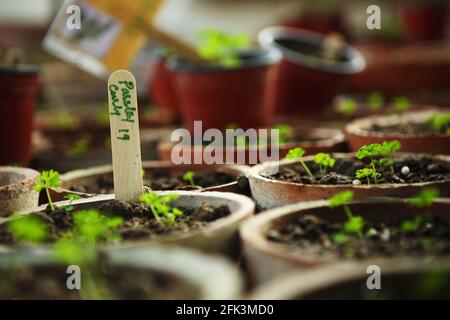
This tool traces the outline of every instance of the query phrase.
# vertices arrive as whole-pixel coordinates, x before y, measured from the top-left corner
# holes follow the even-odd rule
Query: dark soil
[[[194,172],[194,180],[195,186],[189,185],[191,184],[183,179],[184,172],[174,172],[169,170],[159,169],[151,169],[145,170],[144,185],[147,186],[153,190],[192,190],[222,185],[236,181],[236,177],[222,171],[206,172]],[[101,194],[112,194],[114,189],[112,173],[100,176],[90,184],[77,184],[71,187],[70,190],[78,192]]]
[[[102,290],[105,294],[105,298],[132,300],[139,299],[195,299],[199,297],[198,289],[189,283],[172,275],[153,271],[146,271],[141,269],[126,267],[106,267],[106,275],[102,274],[97,280],[101,279],[103,283],[107,283],[106,290]],[[33,299],[70,300],[82,298],[79,290],[68,290],[66,285],[67,275],[65,267],[20,267],[19,269],[4,271],[0,271],[0,276],[2,280],[0,283],[0,299]],[[14,277],[11,276],[13,272]]]
[[[203,228],[214,221],[227,216],[231,213],[228,206],[213,207],[205,203],[200,207],[196,208],[180,208],[185,214],[177,218],[173,224],[162,221],[157,221],[154,217],[149,207],[141,203],[128,203],[114,200],[105,203],[99,206],[98,210],[103,213],[109,216],[122,216],[125,220],[118,229],[119,234],[122,236],[123,240],[141,240],[170,235],[176,233],[186,233]],[[61,209],[59,209],[54,212],[49,211],[35,214],[49,225],[49,242],[53,242],[62,237],[63,234],[71,230],[73,226],[73,212],[67,212]],[[7,226],[4,224],[0,226],[0,244],[12,244],[16,241],[7,230]]]
[[[334,167],[328,174],[321,176],[317,165],[311,161],[305,162],[314,175],[314,180],[306,173],[303,167],[299,164],[289,167],[281,167],[279,171],[275,174],[267,177],[273,179],[283,181],[306,184],[331,185],[340,185],[351,184],[355,178],[355,172],[359,169],[368,167],[368,164],[355,158],[356,159],[337,159]],[[394,174],[391,173],[389,169],[385,170],[381,177],[377,179],[377,184],[388,183],[412,183],[441,181],[450,179],[450,166],[441,162],[438,162],[429,157],[408,157],[398,159],[394,159]],[[408,165],[410,172],[408,175],[401,175],[401,168]],[[367,184],[366,179],[362,179],[362,184]]]
[[[360,259],[383,256],[390,257],[405,255],[423,256],[428,255],[450,255],[450,223],[437,217],[426,219],[416,231],[409,233],[402,232],[401,227],[402,219],[389,225],[367,221],[366,220],[362,238],[356,235],[350,235],[350,240],[342,244],[335,243],[332,238],[336,233],[340,233],[342,229],[340,223],[331,223],[311,214],[297,218],[297,220],[278,229],[272,229],[266,235],[269,240],[290,245],[327,258],[356,258]],[[367,235],[370,229],[373,235]],[[412,214],[410,219],[414,219]]]
[[[446,134],[449,127],[443,127],[440,132],[436,132],[430,124],[426,123],[405,123],[401,125],[385,126],[381,126],[375,123],[370,129],[371,131],[388,134],[393,134],[414,135],[429,135],[442,134]]]

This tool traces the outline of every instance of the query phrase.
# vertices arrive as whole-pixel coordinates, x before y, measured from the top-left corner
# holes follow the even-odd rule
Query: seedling
[[[430,216],[430,208],[435,199],[439,196],[439,191],[435,188],[429,187],[421,190],[421,192],[416,196],[409,199],[408,202],[409,205],[420,209],[426,209],[427,216]],[[403,232],[408,233],[414,232],[418,230],[423,223],[424,219],[421,215],[417,215],[413,220],[407,220],[403,221],[400,228]]]
[[[367,103],[370,109],[374,110],[378,110],[383,106],[384,102],[384,98],[382,94],[378,92],[372,92],[367,98]]]
[[[399,113],[406,111],[411,107],[411,104],[409,99],[405,97],[399,96],[400,97],[395,97],[392,104],[394,108],[395,111]]]
[[[333,168],[335,164],[335,159],[330,156],[329,154],[325,153],[319,153],[315,155],[314,156],[314,162],[318,165],[319,165],[320,173],[323,177],[327,172],[327,168]]]
[[[187,171],[183,176],[183,180],[189,182],[190,185],[192,186],[196,186],[195,182],[194,181],[195,173],[192,171]]]
[[[355,100],[348,98],[346,98],[342,100],[339,105],[339,112],[347,116],[350,116],[356,112],[357,108],[357,104]]]
[[[144,203],[149,206],[156,220],[160,221],[161,217],[164,217],[169,223],[173,224],[177,217],[184,215],[183,211],[175,207],[171,207],[171,203],[179,198],[179,194],[172,194],[159,196],[159,195],[153,192],[145,193],[140,197],[140,201]]]
[[[356,171],[355,176],[357,179],[361,180],[366,179],[368,184],[370,185],[371,184],[370,182],[372,178],[375,182],[376,184],[377,178],[381,177],[381,174],[376,171],[375,169],[371,168],[364,168]]]
[[[83,242],[91,245],[95,244],[101,240],[105,240],[108,242],[119,242],[120,237],[115,230],[123,223],[123,217],[113,217],[111,218],[101,214],[99,211],[92,209],[90,210],[80,211],[74,214],[74,225],[73,232],[75,237]]]
[[[76,194],[68,194],[64,196],[64,199],[69,200],[69,204],[65,206],[62,207],[63,210],[67,212],[72,211],[74,210],[74,206],[72,204],[73,201],[81,199],[81,196],[80,196]]]
[[[298,147],[288,151],[288,153],[285,158],[288,159],[298,159],[300,163],[303,167],[304,169],[311,178],[314,179],[314,175],[312,174],[310,170],[305,163],[302,158],[305,153],[305,151],[303,148],[299,147]]]
[[[239,50],[247,49],[250,45],[250,39],[247,35],[240,33],[241,34],[232,35],[225,32],[208,29],[199,32],[198,37],[202,42],[197,51],[198,55],[204,59],[215,63],[225,68],[234,68],[240,66],[242,62],[238,54]]]
[[[51,171],[43,171],[40,176],[34,187],[35,191],[39,192],[44,189],[45,189],[47,197],[51,210],[51,211],[55,211],[55,207],[52,201],[50,193],[50,188],[59,188],[61,184],[60,176],[58,172],[53,170],[49,170]]]
[[[42,220],[37,217],[30,215],[26,216],[22,216],[12,219],[8,224],[8,229],[9,233],[13,235],[16,239],[22,242],[31,243],[40,243],[46,240],[47,236],[47,226]]]
[[[294,131],[292,126],[288,124],[277,124],[273,126],[273,130],[274,129],[278,130],[279,134],[279,144],[284,144],[289,142],[289,140],[292,136]]]
[[[401,146],[400,142],[396,140],[391,141],[386,141],[381,144],[372,144],[366,145],[361,147],[356,154],[356,158],[363,160],[369,157],[370,161],[370,171],[363,169],[358,170],[357,175],[358,180],[358,173],[361,178],[373,178],[375,183],[377,183],[377,178],[381,177],[377,172],[377,166],[382,170],[386,166],[390,168],[392,173],[394,172],[392,154],[397,151],[400,150]],[[378,157],[383,157],[379,159],[375,159]]]
[[[431,117],[427,120],[431,128],[437,133],[441,133],[450,134],[450,113],[446,113],[444,114],[438,115],[434,112]]]
[[[355,194],[351,191],[345,191],[340,193],[339,193],[334,196],[330,199],[328,204],[330,208],[342,207],[347,217],[347,221],[343,224],[343,231],[348,234],[356,234],[362,237],[362,231],[365,224],[364,219],[360,216],[354,216],[351,211],[347,203],[352,200]]]

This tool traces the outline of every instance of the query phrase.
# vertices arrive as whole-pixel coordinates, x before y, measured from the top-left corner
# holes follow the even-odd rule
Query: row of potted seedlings
[[[245,260],[254,284],[274,279],[277,274],[292,269],[305,268],[343,260],[366,260],[382,257],[429,255],[434,258],[448,254],[448,229],[446,216],[450,202],[437,196],[448,197],[450,190],[450,167],[447,157],[399,153],[402,144],[395,140],[361,147],[356,154],[339,155],[322,153],[303,158],[304,150],[300,148],[292,149],[284,160],[279,163],[280,171],[264,171],[268,164],[257,165],[247,172],[253,197],[261,209],[273,208],[245,222],[240,230]],[[236,240],[238,226],[254,214],[255,204],[243,195],[228,193],[180,191],[172,192],[152,192],[144,194],[138,203],[125,203],[113,200],[113,196],[109,195],[80,200],[76,193],[68,193],[68,202],[52,203],[50,188],[58,189],[61,185],[58,173],[51,171],[34,175],[34,191],[45,191],[50,204],[38,210],[28,210],[28,214],[6,218],[2,222],[1,241],[9,248],[13,243],[23,241],[55,243],[55,252],[63,248],[62,256],[77,257],[76,246],[85,245],[86,238],[103,247],[107,244],[123,241],[148,247],[149,243],[173,243],[236,257],[239,250]],[[196,185],[202,182],[201,171],[197,168],[187,167],[170,178],[179,180],[168,189],[202,188]],[[103,191],[91,179],[86,183],[75,178],[70,188],[75,189],[83,185],[93,188],[94,193]],[[167,187],[164,181],[152,176],[153,181]],[[360,270],[352,264],[350,269],[343,268],[344,277],[353,268]],[[111,192],[106,182],[103,193]],[[267,184],[263,190],[258,178]],[[369,199],[375,196],[385,196],[390,198]],[[105,171],[98,176],[105,181]],[[304,200],[330,199],[313,202]],[[404,199],[393,200],[393,195]],[[91,228],[97,222],[99,229]],[[298,290],[304,290],[300,284]]]

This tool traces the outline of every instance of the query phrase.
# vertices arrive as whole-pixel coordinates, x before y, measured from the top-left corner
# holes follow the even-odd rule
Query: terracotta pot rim
[[[309,253],[307,250],[299,249],[295,253],[291,253],[292,250],[282,250],[292,248],[288,245],[272,242],[265,237],[264,233],[268,228],[270,223],[291,215],[300,215],[306,210],[328,207],[328,200],[318,200],[292,204],[266,211],[262,214],[256,215],[251,219],[243,223],[240,229],[240,237],[244,244],[249,247],[270,256],[280,259],[294,262],[299,265],[307,267],[316,265],[322,263],[333,263],[333,261],[327,260],[320,257],[313,253]],[[349,202],[349,205],[367,205],[387,203],[388,204],[407,204],[406,199],[384,197],[384,198],[361,200],[356,200]],[[450,206],[450,199],[446,198],[439,198],[434,201],[434,203],[446,204]],[[339,259],[335,261],[360,261],[352,259],[345,260]],[[368,261],[372,259],[382,259],[380,258],[371,258],[363,261]]]
[[[279,50],[272,48],[255,48],[242,51],[238,54],[243,58],[243,63],[237,67],[229,68],[224,68],[216,64],[208,63],[199,63],[190,61],[176,56],[168,58],[166,62],[166,68],[171,71],[176,73],[197,74],[223,73],[227,73],[251,69],[255,69],[265,67],[276,64],[281,60],[282,56]]]
[[[428,106],[429,109],[417,111],[407,112],[404,113],[400,119],[397,115],[375,115],[356,119],[352,121],[345,126],[345,133],[365,137],[387,137],[412,138],[410,139],[419,138],[437,138],[450,139],[449,135],[441,133],[420,133],[416,134],[394,133],[396,132],[390,133],[376,132],[369,129],[374,123],[386,123],[389,125],[399,124],[402,120],[408,122],[417,123],[421,123],[434,112],[438,114],[446,113],[446,110],[450,111],[450,109],[443,109],[443,108],[438,109]]]
[[[348,57],[348,61],[342,62],[333,62],[316,57],[306,55],[290,49],[283,46],[277,42],[280,38],[299,41],[305,43],[319,45],[323,40],[325,35],[311,31],[301,30],[296,28],[284,27],[270,27],[261,31],[258,35],[258,40],[263,47],[269,48],[273,47],[279,49],[282,53],[285,60],[291,63],[328,73],[335,74],[355,74],[360,72],[365,69],[366,65],[365,59],[361,53],[353,47],[345,43],[343,49],[343,54]]]
[[[169,170],[179,168],[187,168],[203,167],[223,169],[229,173],[233,171],[242,175],[246,175],[251,167],[245,165],[225,164],[215,164],[211,165],[201,164],[182,164],[178,165],[174,164],[170,161],[150,160],[142,161],[142,166],[144,170],[159,169],[165,169]],[[61,175],[61,181],[63,185],[73,179],[86,178],[90,176],[106,174],[113,171],[112,165],[103,165],[82,169],[70,171]],[[236,180],[228,183],[210,187],[204,188],[198,191],[213,191],[219,187],[227,187],[237,184]],[[74,192],[65,188],[58,188],[58,192],[88,195],[89,194]]]
[[[325,265],[309,270],[295,271],[291,271],[284,275],[274,281],[270,281],[257,288],[255,291],[250,294],[250,299],[263,300],[282,300],[303,297],[324,288],[359,279],[367,279],[367,266],[374,265],[380,266],[384,274],[392,275],[401,274],[406,274],[423,271],[433,270],[440,267],[450,268],[450,258],[437,258],[430,261],[418,258],[410,257],[396,257],[394,258],[380,258],[372,259],[362,262],[351,261],[345,262],[339,262]]]
[[[6,185],[0,185],[0,193],[4,192],[8,192],[14,189],[20,188],[25,185],[34,184],[36,180],[41,174],[37,171],[29,168],[15,167],[2,166],[0,169],[0,173],[8,174],[13,175],[19,175],[24,178],[16,182]]]
[[[411,186],[424,187],[428,185],[450,182],[450,179],[441,181],[434,181],[415,183],[389,183],[365,185],[364,184],[358,185],[349,184],[339,185],[334,185],[330,184],[326,185],[317,184],[306,184],[270,179],[261,175],[263,171],[276,166],[283,167],[298,163],[297,159],[289,160],[285,159],[276,163],[272,162],[268,162],[254,166],[249,171],[248,178],[263,181],[266,183],[274,184],[274,188],[280,184],[294,186],[301,186],[304,188],[329,188],[346,190],[350,189],[367,189],[371,190],[378,189],[382,189],[397,188]],[[401,152],[396,154],[400,157],[411,156],[423,156],[430,157],[434,159],[450,163],[450,156],[446,155],[435,155]],[[348,159],[356,157],[354,153],[332,153],[333,157],[341,159]],[[307,156],[303,158],[306,161],[312,161],[314,156]]]
[[[252,199],[245,196],[233,193],[212,191],[207,192],[191,191],[154,191],[160,195],[172,194],[176,193],[181,197],[174,202],[185,202],[187,208],[189,205],[189,198],[194,197],[204,197],[206,202],[208,198],[214,198],[221,199],[228,203],[234,203],[240,205],[236,211],[232,211],[229,215],[209,223],[208,226],[199,230],[194,230],[191,232],[165,236],[153,240],[127,241],[123,244],[132,243],[137,245],[144,244],[151,242],[166,242],[179,241],[201,235],[212,238],[217,232],[252,216],[255,211],[255,204]],[[54,204],[59,207],[67,205],[71,205],[75,206],[80,205],[89,206],[90,203],[97,203],[110,201],[115,199],[115,194],[108,194],[106,195],[96,195],[90,198],[86,198],[73,201],[67,201],[55,202]],[[46,209],[47,205],[41,205],[35,209],[17,213],[20,215],[25,215],[43,211]],[[6,222],[11,218],[0,218],[0,225]]]
[[[218,255],[207,254],[194,250],[171,245],[160,245],[148,244],[144,247],[131,245],[105,249],[101,249],[106,252],[106,259],[110,265],[138,268],[152,272],[161,272],[178,276],[182,279],[191,283],[200,290],[199,294],[201,299],[232,299],[239,298],[242,292],[243,286],[242,274],[226,259]],[[21,264],[41,266],[51,266],[60,264],[53,257],[53,255],[45,248],[34,248],[30,251],[14,252],[15,258],[20,260]],[[9,253],[2,253],[0,256],[0,266],[9,265]],[[180,269],[180,265],[188,266]],[[222,276],[216,278],[217,273]],[[221,290],[216,290],[218,286]],[[211,281],[214,277],[215,281]]]
[[[316,136],[323,134],[323,138],[315,141],[302,141],[286,143],[279,145],[280,149],[289,149],[301,146],[305,148],[314,147],[329,147],[345,142],[346,138],[342,130],[333,128],[321,127],[317,127],[309,130],[308,129],[308,133],[311,132],[311,137]],[[246,146],[245,148],[239,147],[233,146],[235,147],[224,146],[226,147],[217,147],[216,150],[223,151],[229,151],[233,150],[235,152],[244,151],[253,151],[258,150],[258,146]],[[172,149],[178,142],[163,142],[159,144],[158,149]],[[206,146],[191,145],[191,152],[203,152]]]

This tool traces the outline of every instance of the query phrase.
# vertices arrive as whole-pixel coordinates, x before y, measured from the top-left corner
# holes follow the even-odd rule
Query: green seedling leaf
[[[314,176],[302,158],[305,153],[305,151],[303,148],[299,147],[289,150],[285,158],[288,159],[298,159],[300,163],[303,167],[308,175],[313,179],[314,179]]]
[[[398,112],[402,112],[408,110],[411,106],[410,100],[408,98],[404,97],[395,97],[393,101],[393,105],[394,109]]]
[[[375,180],[381,176],[381,174],[377,172],[377,171],[371,168],[364,168],[356,171],[355,176],[356,178],[360,180],[365,179],[367,180],[368,184],[370,184],[370,179],[371,179]]]
[[[332,238],[333,242],[337,245],[342,245],[350,241],[350,237],[347,234],[343,233],[335,233],[337,234],[333,234]]]
[[[86,153],[88,146],[88,142],[86,139],[82,138],[81,138],[77,140],[76,140],[71,147],[67,152],[67,155],[71,157],[74,157],[82,155]]]
[[[335,195],[329,200],[328,204],[330,208],[336,208],[345,205],[354,198],[354,193],[351,191],[344,191]]]
[[[189,183],[191,186],[195,186],[196,185],[194,181],[194,179],[195,173],[192,171],[187,171],[183,176],[183,180],[189,182]]]
[[[144,203],[149,206],[155,218],[159,221],[161,217],[165,218],[171,224],[175,222],[176,218],[184,215],[183,211],[175,207],[171,207],[171,203],[179,198],[179,194],[172,194],[160,196],[153,192],[143,194],[140,198],[140,201]]]
[[[431,117],[427,121],[433,130],[437,133],[444,133],[448,134],[448,133],[450,129],[450,113],[446,113],[441,115],[437,115],[436,113],[433,113]]]
[[[23,242],[32,243],[40,243],[46,240],[47,236],[47,226],[42,220],[37,217],[31,215],[15,218],[8,223],[8,231],[18,240]]]
[[[325,153],[316,153],[318,154],[314,155],[314,161],[319,167],[321,175],[325,175],[327,170],[327,168],[333,168],[335,164],[335,159],[330,156],[329,154]]]
[[[358,107],[356,101],[352,99],[348,98],[346,98],[341,101],[339,105],[339,112],[347,116],[350,116],[355,113]]]
[[[401,224],[400,228],[402,232],[407,233],[411,233],[415,232],[420,228],[423,223],[423,219],[421,216],[417,216],[412,220],[404,220]]]
[[[384,102],[384,98],[382,94],[378,92],[372,92],[367,98],[367,102],[369,106],[372,110],[378,110],[383,106]]]
[[[43,171],[40,176],[35,185],[34,188],[35,191],[39,192],[44,189],[45,189],[48,200],[50,206],[52,211],[54,211],[55,207],[52,201],[50,193],[50,188],[59,188],[61,184],[61,181],[60,176],[58,172],[53,170],[49,170],[51,171]]]
[[[111,218],[103,215],[96,210],[91,209],[89,210],[81,211],[74,214],[74,233],[76,237],[90,244],[96,243],[100,240],[105,240],[109,242],[114,242],[118,241],[119,237],[115,231],[123,222],[123,217],[113,217]]]
[[[272,128],[278,130],[279,132],[279,144],[283,144],[287,143],[292,136],[294,131],[293,127],[291,125],[287,124],[277,124],[272,127]]]
[[[353,216],[349,218],[349,219],[344,225],[344,231],[347,233],[353,234],[357,234],[361,235],[365,224],[364,219],[360,216]]]
[[[408,204],[414,207],[421,208],[426,208],[431,206],[434,201],[439,195],[439,190],[435,188],[431,187],[427,187],[427,188],[422,189],[420,193],[416,196],[408,200]]]

